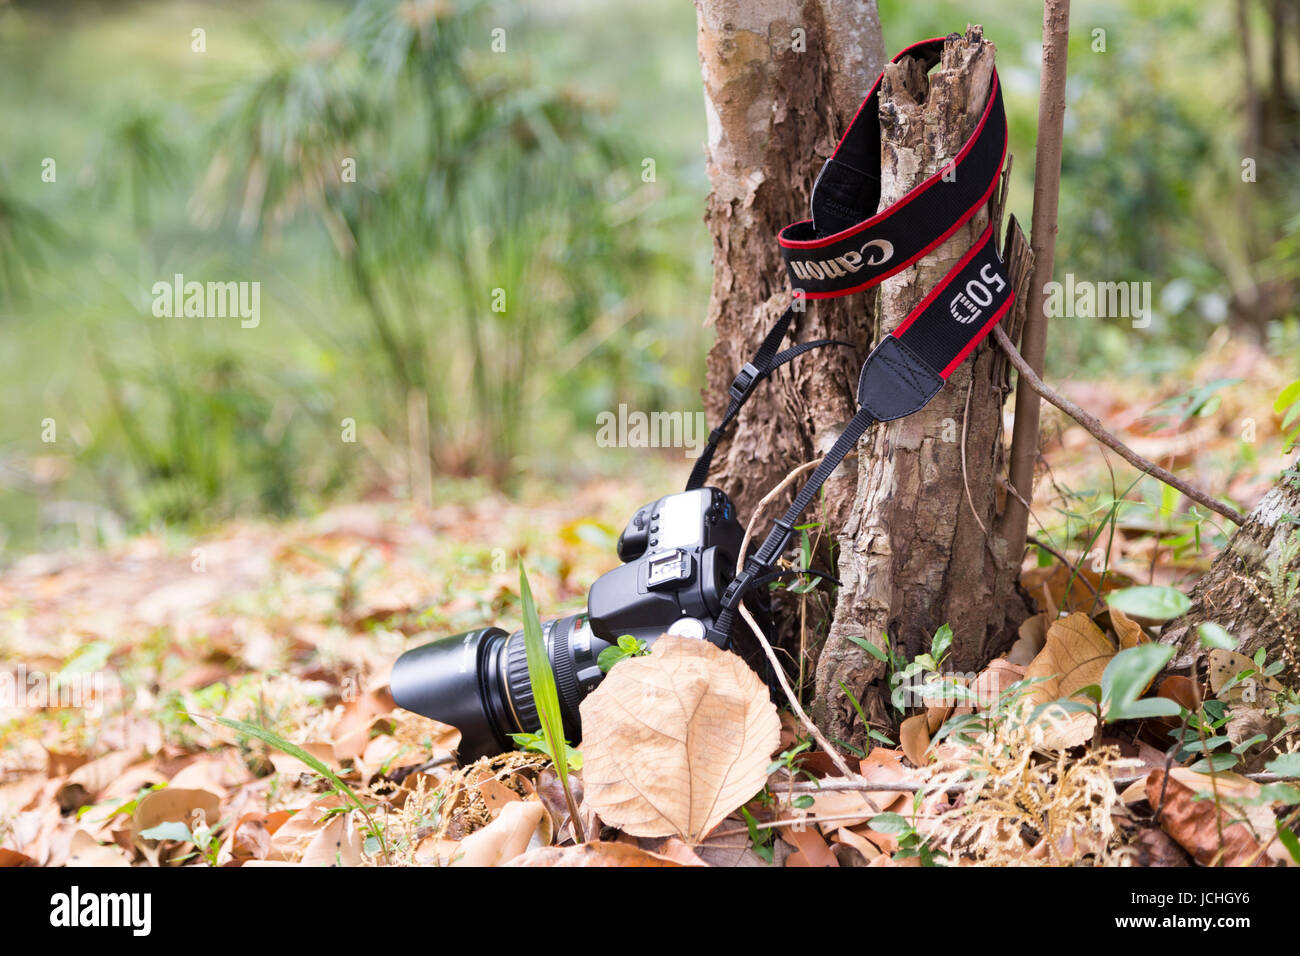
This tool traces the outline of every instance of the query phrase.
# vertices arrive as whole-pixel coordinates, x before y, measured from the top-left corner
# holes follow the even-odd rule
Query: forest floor
[[[398,500],[363,501],[292,522],[235,521],[203,535],[143,534],[106,550],[31,555],[0,575],[0,865],[248,865],[260,863],[412,864],[504,861],[573,836],[560,786],[546,759],[535,752],[455,770],[456,730],[393,708],[385,686],[391,663],[406,647],[489,623],[521,627],[517,559],[526,565],[543,619],[581,610],[589,583],[616,563],[613,542],[629,514],[666,490],[635,476],[563,489],[533,487],[514,499],[456,482],[440,486],[441,503],[426,509]],[[955,735],[940,740],[935,730],[962,708],[917,713],[927,732],[918,752],[917,723],[855,762],[864,776],[902,789],[875,793],[866,809],[860,791],[797,792],[787,778],[831,780],[838,771],[821,755],[797,751],[803,730],[788,712],[781,717],[781,758],[768,768],[763,795],[711,830],[648,838],[607,830],[603,842],[655,863],[882,865],[921,862],[1170,863],[1287,859],[1288,841],[1265,827],[1295,793],[1261,801],[1258,782],[1224,772],[1255,830],[1234,843],[1196,800],[1197,778],[1164,774],[1166,748],[1152,732],[1107,730],[1053,758],[1022,728],[985,728],[1002,746],[982,791],[965,790],[953,768],[970,756]],[[1272,403],[1293,372],[1254,347],[1219,343],[1195,368],[1165,381],[1072,383],[1061,388],[1142,454],[1246,510],[1271,486],[1284,463],[1280,422]],[[1130,489],[1136,474],[1048,407],[1044,421],[1046,468],[1037,488],[1033,534],[1108,582],[1188,586],[1208,565],[1230,529],[1147,480]],[[1048,613],[1072,610],[1068,573],[1030,555],[1024,580]],[[1055,825],[1034,837],[1005,836],[1007,818],[981,810],[1008,796],[1008,773],[1020,780],[1014,801]],[[1149,640],[1152,629],[1126,639],[1127,622],[1084,607],[1118,649]],[[253,724],[310,755],[307,762],[217,719]],[[1162,779],[1166,827],[1150,825],[1149,786]],[[1297,745],[1284,729],[1263,755],[1275,759]],[[1267,766],[1258,748],[1242,750],[1242,772]],[[1038,646],[1004,672],[1020,678],[1042,645]],[[818,826],[788,825],[811,814]],[[1112,514],[1112,534],[1095,534]],[[579,816],[600,826],[587,806]]]

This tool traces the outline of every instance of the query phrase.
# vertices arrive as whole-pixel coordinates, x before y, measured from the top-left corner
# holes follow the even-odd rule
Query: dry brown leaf
[[[1100,574],[1081,564],[1074,571],[1059,562],[1050,566],[1033,568],[1021,574],[1021,584],[1039,603],[1040,609],[1051,612],[1085,610],[1091,609],[1096,601],[1094,589],[1102,594],[1119,587],[1125,587],[1132,583],[1128,578],[1112,569],[1106,574],[1104,582]]]
[[[1262,675],[1252,659],[1237,652],[1215,648],[1208,653],[1208,676],[1211,689],[1219,699],[1232,703],[1242,703],[1267,705],[1275,694],[1284,689],[1276,678]],[[1235,677],[1246,671],[1253,671],[1251,675],[1224,691],[1225,686]]]
[[[69,846],[69,854],[64,865],[70,867],[123,867],[131,864],[120,848],[110,845],[102,845],[87,831],[79,827],[73,833]]]
[[[679,867],[685,865],[677,860],[643,850],[635,846],[620,842],[591,842],[569,847],[537,847],[503,864],[514,867]]]
[[[134,834],[138,837],[140,833],[166,822],[181,822],[193,829],[196,823],[196,816],[199,812],[208,826],[215,826],[220,816],[219,798],[207,790],[174,788],[168,787],[147,793],[140,801],[133,814]]]
[[[879,856],[881,852],[876,845],[861,835],[846,827],[840,827],[834,834],[836,840],[854,848],[869,862]]]
[[[697,842],[765,785],[769,760],[780,739],[780,722],[765,685],[741,658],[706,641],[666,636],[655,641],[650,656],[621,661],[582,705],[585,801],[607,823],[636,836],[678,836],[690,843]]]
[[[1121,650],[1131,648],[1143,643],[1149,643],[1149,639],[1140,625],[1117,608],[1109,608],[1110,624],[1116,635]]]
[[[490,777],[478,783],[478,790],[489,812],[495,816],[507,803],[521,801],[520,795],[495,778]]]
[[[312,768],[297,758],[277,750],[272,750],[268,756],[277,773],[290,776],[297,776],[301,774],[316,774]],[[299,744],[300,748],[319,760],[336,773],[341,769],[332,744],[321,742],[307,742]]]
[[[860,773],[868,781],[875,784],[887,783],[895,781],[910,783],[917,782],[920,775],[914,770],[904,767],[901,762],[904,755],[901,751],[875,746],[859,764]],[[897,811],[902,804],[911,799],[911,791],[871,791],[865,795],[884,812]],[[842,824],[848,826],[853,824]]]
[[[907,757],[916,767],[923,767],[926,762],[926,754],[930,741],[927,714],[920,714],[904,719],[899,728],[900,746]]]
[[[332,731],[334,753],[340,759],[355,759],[361,756],[370,740],[370,731],[375,720],[392,712],[396,706],[386,685],[362,694],[343,705],[342,712]]]
[[[1042,649],[1046,640],[1046,634],[1050,619],[1047,612],[1040,612],[1023,621],[1018,630],[1019,637],[1010,650],[1007,660],[1022,667],[1027,666]]]
[[[82,765],[70,774],[58,793],[58,803],[66,811],[71,811],[94,801],[95,797],[125,771],[139,756],[138,752],[124,750],[111,753]]]
[[[1067,698],[1088,685],[1099,684],[1106,665],[1117,653],[1116,648],[1086,614],[1077,612],[1053,623],[1049,629],[1045,646],[1026,669],[1025,680],[1042,679],[1028,688],[1026,698],[1032,706]],[[1052,714],[1043,714],[1043,745],[1049,749],[1064,749],[1084,743],[1092,737],[1097,719],[1089,713]]]
[[[323,828],[319,830],[303,852],[300,863],[305,866],[359,866],[363,858],[363,837],[355,813],[336,813]]]
[[[956,709],[954,705],[947,705],[938,704],[927,707],[925,714],[927,732],[929,736],[934,735],[948,718],[953,714]]]
[[[671,837],[664,841],[656,848],[650,851],[656,855],[673,861],[685,866],[705,867],[709,865],[696,852],[696,848],[691,847],[676,837]],[[647,849],[643,845],[642,849]]]
[[[1000,658],[992,661],[977,677],[971,688],[981,709],[988,709],[997,704],[1002,696],[1011,686],[1025,677],[1026,667],[1006,659]]]
[[[812,867],[836,867],[840,864],[817,828],[786,826],[779,828],[781,838],[794,848],[796,852],[787,857],[786,866],[803,868]]]
[[[539,800],[530,800],[504,804],[497,818],[487,825],[464,838],[460,843],[451,862],[451,866],[500,866],[522,854],[535,842],[542,843],[539,835],[546,820],[546,810]]]
[[[1200,864],[1234,866],[1268,864],[1269,860],[1263,857],[1248,818],[1216,804],[1213,798],[1205,799],[1201,792],[1202,786],[1194,777],[1210,777],[1192,774],[1184,768],[1177,768],[1168,775],[1161,805],[1161,792],[1166,776],[1163,770],[1151,771],[1146,780],[1146,796],[1152,807],[1161,806],[1160,826]],[[1225,779],[1236,775],[1219,774],[1216,781],[1222,795],[1225,786],[1236,789],[1236,785]],[[1271,810],[1267,810],[1271,830],[1273,816]]]
[[[339,794],[331,793],[296,811],[276,828],[272,836],[267,859],[273,861],[297,861],[307,846],[327,822],[321,815],[328,810],[348,809],[351,805],[347,798]]]

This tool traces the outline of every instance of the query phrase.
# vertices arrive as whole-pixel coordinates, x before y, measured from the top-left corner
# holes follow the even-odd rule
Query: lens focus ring
[[[508,641],[506,651],[506,688],[514,715],[519,724],[518,731],[534,733],[541,728],[528,671],[526,646],[523,631],[513,633]]]

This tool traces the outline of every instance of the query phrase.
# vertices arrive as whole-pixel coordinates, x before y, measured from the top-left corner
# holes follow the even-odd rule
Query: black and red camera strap
[[[987,103],[973,133],[951,161],[886,209],[877,211],[880,197],[880,81],[878,77],[813,186],[810,219],[787,226],[778,237],[796,301],[843,296],[864,291],[916,263],[959,229],[987,203],[997,186],[1007,149],[1007,125],[997,71],[993,72]],[[997,249],[992,222],[964,256],[905,319],[871,351],[862,368],[857,389],[858,411],[724,594],[723,607],[708,636],[714,643],[727,643],[740,599],[774,566],[787,544],[797,521],[829,477],[872,424],[911,415],[925,407],[948,378],[1010,308],[1015,296]],[[793,303],[773,326],[756,353],[731,383],[729,408],[711,435],[689,478],[687,490],[703,486],[717,444],[757,386],[779,366],[812,349],[841,342],[818,340],[779,350],[796,312]],[[945,37],[914,44],[892,58],[915,57],[928,69],[941,59]]]

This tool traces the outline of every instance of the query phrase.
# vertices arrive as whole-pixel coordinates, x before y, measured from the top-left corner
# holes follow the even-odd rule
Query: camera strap
[[[988,99],[974,132],[951,162],[880,212],[880,86],[883,74],[876,80],[813,186],[810,218],[782,229],[779,241],[796,300],[839,297],[867,290],[918,261],[959,229],[987,203],[998,183],[1007,147],[1007,126],[997,71],[993,71]],[[872,424],[904,417],[925,408],[947,379],[1010,308],[1015,297],[999,255],[992,222],[964,256],[906,318],[870,352],[862,368],[856,394],[859,409],[782,516],[725,591],[722,609],[707,638],[725,646],[739,605],[746,592],[773,567],[786,547],[796,522],[829,477]],[[772,327],[753,359],[739,372],[730,389],[731,401],[720,425],[714,429],[688,481],[687,490],[703,486],[717,444],[757,386],[780,365],[810,349],[841,342],[818,340],[778,352],[796,310],[791,306]],[[937,37],[908,47],[893,58],[917,57],[927,69],[939,62],[946,39]]]

